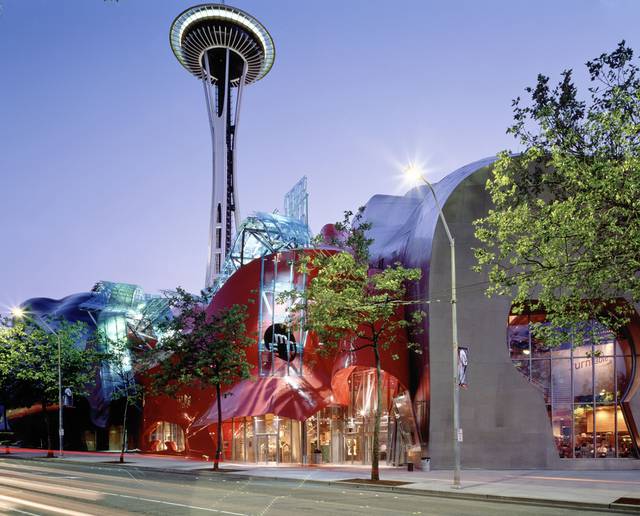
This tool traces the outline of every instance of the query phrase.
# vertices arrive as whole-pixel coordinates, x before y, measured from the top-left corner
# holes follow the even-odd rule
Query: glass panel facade
[[[549,406],[554,438],[555,443],[561,458],[571,458],[573,450],[572,441],[572,406],[568,403],[558,403]]]
[[[302,422],[272,414],[234,419],[223,423],[224,459],[240,462],[275,463],[333,463],[366,464],[371,462],[371,451],[376,403],[375,371],[367,368],[357,368],[349,378],[350,400],[348,405],[335,405],[327,407]],[[384,373],[383,384],[382,415],[380,433],[380,460],[388,463],[399,464],[406,461],[407,451],[419,445],[408,394],[400,391],[396,379]]]
[[[290,302],[280,299],[281,294],[286,291],[302,290],[304,285],[304,276],[296,274],[297,264],[292,260],[287,260],[276,254],[273,258],[261,258],[260,267],[258,332],[259,376],[301,376],[303,372],[303,356],[307,335],[302,319],[292,320],[289,314]]]
[[[225,262],[221,266],[221,273],[211,288],[211,293],[217,292],[232,274],[245,264],[257,258],[263,257],[279,251],[309,247],[311,239],[310,229],[304,221],[270,213],[256,213],[243,221],[236,233],[235,240]]]
[[[543,392],[546,404],[551,402],[551,361],[544,359],[533,359],[530,364],[531,371],[530,372],[530,381],[533,383]]]
[[[575,458],[594,458],[593,423],[593,409],[592,405],[576,404],[573,411],[574,419],[574,432],[575,454]]]
[[[630,457],[634,456],[634,447],[632,442],[632,438],[627,427],[623,414],[620,408],[616,406],[616,417],[617,439],[616,446],[617,444],[617,457]]]
[[[634,356],[631,344],[627,338],[618,338],[600,324],[592,323],[582,340],[573,346],[569,342],[550,349],[535,338],[530,330],[531,324],[544,321],[544,315],[538,314],[513,315],[509,317],[507,336],[508,349],[514,367],[542,392],[546,403],[553,430],[554,439],[560,458],[624,458],[638,456],[631,437],[621,402],[629,388],[634,368]]]

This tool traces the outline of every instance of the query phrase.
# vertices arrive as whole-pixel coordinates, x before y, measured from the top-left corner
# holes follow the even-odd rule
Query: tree
[[[88,330],[86,325],[80,322],[72,323],[63,320],[46,322],[55,329],[55,334],[40,326],[29,315],[22,319],[2,320],[0,327],[0,392],[4,392],[6,404],[13,407],[28,406],[40,403],[46,429],[48,456],[52,458],[52,427],[48,408],[58,403],[58,346],[60,346],[60,361],[63,386],[80,396],[87,394],[86,387],[95,379],[96,367],[103,356],[92,349],[81,349],[77,344],[84,341]]]
[[[214,388],[216,393],[218,431],[214,465],[214,470],[219,469],[219,463],[222,452],[222,404],[221,388],[226,385],[230,385],[241,379],[249,378],[251,365],[247,360],[246,349],[256,341],[247,335],[246,321],[247,315],[246,306],[234,305],[212,314],[207,312],[200,298],[178,288],[176,293],[170,300],[170,304],[177,312],[176,316],[162,325],[163,339],[152,353],[161,360],[159,366],[151,370],[153,391],[165,393],[174,393],[184,387],[204,389]]]
[[[121,438],[121,450],[119,462],[124,463],[124,458],[127,442],[127,426],[129,407],[137,407],[143,396],[143,387],[135,380],[135,364],[133,360],[136,355],[136,351],[127,338],[117,340],[109,338],[104,332],[99,332],[96,336],[98,347],[104,354],[103,366],[109,374],[112,384],[108,386],[110,390],[110,401],[117,401],[122,400],[124,405],[123,410],[123,430]]]
[[[290,315],[295,318],[297,314],[304,313],[305,328],[315,333],[322,344],[320,353],[332,355],[343,351],[354,352],[367,348],[373,351],[375,361],[377,394],[372,449],[371,480],[379,480],[379,438],[382,407],[382,376],[380,352],[389,348],[399,330],[408,328],[420,322],[424,314],[421,310],[415,311],[409,321],[404,318],[402,309],[405,305],[415,303],[406,299],[406,283],[420,280],[421,273],[420,269],[406,269],[398,263],[381,271],[369,271],[369,247],[373,241],[365,234],[371,227],[369,223],[362,223],[363,207],[354,214],[347,210],[343,221],[335,224],[342,237],[335,242],[344,249],[340,252],[321,250],[302,259],[299,271],[313,277],[304,291],[294,291],[284,294],[292,300]],[[410,343],[408,347],[415,348],[415,344]]]
[[[631,304],[640,301],[640,95],[640,73],[632,61],[634,52],[622,41],[615,50],[586,63],[591,83],[589,101],[581,100],[569,69],[563,72],[561,81],[552,89],[546,76],[539,74],[535,88],[525,88],[531,99],[525,106],[519,97],[513,101],[514,123],[508,130],[525,149],[521,154],[501,152],[487,185],[494,207],[485,218],[476,221],[476,236],[482,245],[475,251],[478,270],[487,270],[489,279],[487,293],[513,296],[516,310],[543,309],[550,324],[533,329],[556,343],[588,330],[593,319],[616,331],[628,322],[631,306],[617,301],[624,296]],[[556,338],[548,332],[551,327]]]

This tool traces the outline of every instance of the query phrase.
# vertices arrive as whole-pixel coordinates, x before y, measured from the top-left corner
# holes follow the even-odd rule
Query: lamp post
[[[59,436],[59,457],[64,457],[63,448],[64,431],[63,422],[62,384],[61,365],[61,345],[60,336],[39,314],[34,314],[38,322],[43,326],[52,334],[56,336],[58,357],[58,386],[59,418],[58,432]],[[19,319],[26,317],[27,313],[24,309],[17,307],[10,310],[13,316]]]
[[[462,431],[460,428],[460,413],[459,390],[457,312],[456,272],[455,257],[455,243],[434,189],[430,182],[426,180],[422,172],[421,168],[411,163],[405,170],[406,174],[412,179],[421,181],[428,187],[432,195],[447,236],[450,245],[451,267],[451,313],[452,335],[452,356],[453,390],[452,394],[453,424],[453,441],[454,469],[453,488],[460,489],[461,463],[460,443],[462,440]]]

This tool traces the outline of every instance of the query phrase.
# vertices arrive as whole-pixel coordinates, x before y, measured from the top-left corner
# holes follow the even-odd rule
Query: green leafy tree
[[[381,271],[370,271],[369,266],[369,248],[373,240],[366,236],[371,224],[362,222],[363,208],[354,213],[347,211],[343,221],[335,224],[341,235],[334,243],[344,248],[342,252],[320,251],[301,260],[300,271],[313,277],[304,292],[294,291],[283,294],[291,300],[290,313],[292,319],[303,313],[305,329],[315,332],[322,345],[319,352],[327,356],[346,351],[355,352],[369,347],[375,356],[377,402],[375,412],[372,452],[371,480],[379,480],[379,438],[382,407],[382,375],[380,354],[395,341],[398,331],[416,327],[425,314],[420,310],[414,311],[409,321],[403,317],[404,305],[416,303],[407,300],[407,283],[420,280],[421,274],[420,269],[406,269],[398,263]],[[409,343],[410,348],[417,349],[415,344]]]
[[[28,315],[21,319],[3,320],[0,329],[0,390],[4,395],[6,404],[12,407],[29,406],[40,403],[46,429],[48,456],[52,457],[52,427],[50,414],[48,408],[58,403],[58,346],[60,346],[60,362],[63,388],[70,388],[75,395],[82,396],[87,394],[87,386],[95,380],[96,368],[102,358],[101,354],[91,349],[81,349],[76,343],[83,341],[88,330],[85,324],[80,322],[72,323],[65,321],[48,321],[49,325],[55,328],[55,334],[37,324],[35,320]]]
[[[184,387],[204,389],[214,388],[216,393],[218,430],[214,466],[214,470],[219,469],[219,463],[222,452],[222,404],[221,387],[250,377],[251,364],[247,360],[246,349],[256,342],[247,333],[246,321],[247,315],[246,306],[236,305],[223,309],[214,314],[208,314],[200,298],[178,288],[176,293],[170,300],[170,304],[176,311],[175,317],[162,325],[163,339],[153,352],[160,362],[158,367],[149,371],[153,375],[152,386],[155,392],[166,394],[174,393]]]
[[[476,221],[476,236],[482,244],[476,251],[478,270],[487,270],[490,283],[486,293],[513,296],[516,310],[543,309],[550,324],[533,328],[551,343],[576,338],[591,327],[590,321],[595,320],[616,331],[628,321],[630,304],[616,302],[622,296],[632,303],[640,301],[640,128],[640,74],[633,60],[633,51],[622,41],[615,50],[586,63],[591,82],[587,100],[581,100],[569,69],[564,71],[558,86],[550,87],[548,77],[539,74],[535,87],[526,89],[531,101],[523,103],[520,98],[514,99],[514,123],[508,130],[525,149],[521,154],[500,153],[487,185],[494,207],[485,218]]]
[[[136,367],[144,366],[144,361],[135,361],[138,351],[128,338],[118,339],[111,339],[103,332],[98,332],[96,336],[97,348],[101,350],[104,355],[102,367],[106,368],[113,379],[113,383],[110,387],[110,398],[112,402],[122,401],[123,407],[123,431],[121,437],[121,450],[119,462],[124,463],[127,440],[127,427],[129,408],[138,408],[143,396],[143,385],[136,381]]]

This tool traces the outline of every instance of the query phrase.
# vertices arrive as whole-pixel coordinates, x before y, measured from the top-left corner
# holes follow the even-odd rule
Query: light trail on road
[[[363,516],[398,516],[436,514],[492,516],[497,515],[511,516],[576,515],[581,511],[565,508],[501,503],[362,489],[347,485],[310,484],[304,479],[277,480],[253,478],[249,479],[235,478],[232,474],[188,473],[171,473],[139,468],[131,470],[121,467],[103,465],[9,459],[1,458],[0,463],[0,484],[4,498],[0,498],[0,509],[9,514],[61,514],[71,516],[86,514],[115,516],[140,513],[159,515],[196,514],[219,514],[223,516],[288,516],[292,514]]]

